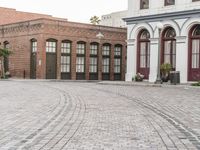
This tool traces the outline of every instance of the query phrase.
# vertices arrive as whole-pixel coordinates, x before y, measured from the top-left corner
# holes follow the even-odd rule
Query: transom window
[[[111,55],[110,54],[110,46],[108,45],[104,45],[102,51],[102,55],[107,56]]]
[[[78,43],[77,46],[77,54],[85,54],[85,44],[83,43]]]
[[[56,51],[56,42],[54,41],[47,41],[46,44],[46,52],[53,53],[57,52]]]
[[[98,51],[98,45],[96,44],[91,44],[90,47],[90,55],[97,55]]]
[[[31,44],[32,52],[34,52],[32,53],[37,52],[37,41],[32,41]]]
[[[149,0],[140,0],[140,9],[148,9],[149,7]]]
[[[175,0],[165,0],[165,6],[171,5],[175,5]]]
[[[71,51],[71,42],[62,42],[61,47],[61,53],[68,53],[68,55]]]
[[[121,56],[122,47],[120,46],[116,46],[114,51],[114,55],[117,56]]]

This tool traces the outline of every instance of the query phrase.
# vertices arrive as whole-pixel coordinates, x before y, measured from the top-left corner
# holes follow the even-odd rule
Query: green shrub
[[[196,82],[198,83],[193,83],[192,86],[200,86],[200,81]]]

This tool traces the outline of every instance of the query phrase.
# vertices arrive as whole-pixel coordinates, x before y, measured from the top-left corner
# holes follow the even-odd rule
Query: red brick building
[[[18,12],[12,9],[0,8],[0,13],[2,14],[0,17],[0,39],[1,47],[8,47],[13,53],[5,63],[5,67],[6,71],[9,71],[12,77],[23,78],[23,77],[36,79],[70,79],[77,80],[75,79],[86,80],[124,80],[126,60],[126,29],[122,28],[117,28],[102,26],[70,22],[64,19],[55,18],[51,16],[30,13]],[[100,31],[104,37],[98,39],[97,35]]]

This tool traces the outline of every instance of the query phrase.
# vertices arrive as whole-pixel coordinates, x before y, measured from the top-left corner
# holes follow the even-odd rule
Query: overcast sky
[[[5,7],[14,8],[18,10],[19,11],[23,11],[53,15],[55,17],[67,18],[68,20],[72,21],[83,22],[88,23],[90,18],[90,17],[95,15],[99,16],[113,12],[117,11],[126,10],[127,8],[127,1],[129,0],[0,0],[0,7]]]

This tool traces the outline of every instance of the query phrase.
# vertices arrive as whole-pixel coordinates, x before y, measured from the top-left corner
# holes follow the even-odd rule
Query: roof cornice
[[[124,21],[127,22],[128,26],[130,24],[132,24],[147,22],[152,22],[165,20],[170,19],[180,19],[194,17],[200,17],[200,9],[195,9],[193,10],[181,11],[166,13],[150,15],[143,16],[131,17],[127,18],[123,18]]]

